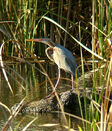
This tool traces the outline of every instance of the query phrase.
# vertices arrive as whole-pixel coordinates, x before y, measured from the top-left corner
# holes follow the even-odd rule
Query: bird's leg
[[[58,68],[58,77],[57,81],[55,85],[55,89],[56,89],[60,80],[60,76],[61,72],[60,74],[60,68]]]
[[[74,87],[74,77],[71,73],[72,85],[72,91]]]
[[[61,74],[60,76],[61,72],[60,74],[60,68],[58,68],[58,78],[54,88],[53,92],[46,97],[47,98],[48,98],[55,93],[55,89],[56,89],[58,85],[60,80],[60,78]]]

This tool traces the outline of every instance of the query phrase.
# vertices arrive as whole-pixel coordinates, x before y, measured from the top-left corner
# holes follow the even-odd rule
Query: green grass
[[[80,58],[79,67],[83,78],[84,98],[84,114],[80,100],[79,94],[78,97],[83,125],[82,130],[90,131],[91,130],[102,130],[111,128],[109,116],[111,116],[111,111],[107,112],[108,109],[111,109],[111,105],[109,108],[109,102],[106,98],[110,98],[111,91],[110,88],[112,86],[111,77],[111,61],[112,63],[111,45],[108,45],[107,39],[111,39],[112,21],[111,13],[112,11],[111,1],[97,0],[90,2],[79,1],[81,3],[74,2],[70,4],[70,0],[67,3],[62,1],[58,2],[44,0],[43,2],[36,0],[35,1],[31,0],[25,1],[26,0],[21,1],[17,0],[16,1],[10,0],[5,1],[1,0],[0,9],[0,32],[2,37],[0,37],[0,43],[5,43],[3,51],[0,52],[4,56],[13,57],[15,56],[21,59],[33,57],[45,76],[48,80],[52,87],[54,87],[51,80],[46,72],[46,71],[38,59],[34,54],[35,52],[39,56],[43,55],[45,51],[45,47],[42,43],[41,45],[27,42],[26,39],[35,38],[46,37],[50,37],[53,41],[57,43],[59,42],[63,45],[68,48]],[[92,71],[94,72],[92,76],[93,86],[89,88],[93,89],[90,97],[91,101],[89,105],[88,104],[86,95],[86,82],[85,77],[86,71]],[[57,97],[63,113],[64,118],[66,119],[64,113],[63,108],[59,100],[58,95]],[[91,124],[85,123],[83,119],[90,121]],[[69,118],[68,123],[69,127],[71,127],[71,122]],[[89,67],[88,61],[91,60],[92,62]],[[34,70],[32,70],[32,78],[34,73]],[[93,62],[98,59],[97,63]],[[101,87],[100,92],[98,88],[98,87]],[[84,4],[87,4],[86,9]],[[34,85],[37,82],[33,81]],[[27,84],[26,89],[29,88]],[[102,123],[106,121],[106,124]],[[27,94],[28,89],[25,93]],[[92,3],[92,8],[90,7]],[[79,126],[79,127],[81,131],[81,127]],[[12,91],[11,86],[10,89]],[[103,88],[108,87],[105,89]]]

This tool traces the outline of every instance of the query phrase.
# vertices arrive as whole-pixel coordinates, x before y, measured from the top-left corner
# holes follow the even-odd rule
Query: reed
[[[6,80],[12,93],[13,91],[7,76],[8,71],[6,71],[4,67],[3,56],[7,55],[11,57],[15,57],[20,60],[24,61],[31,66],[30,62],[26,61],[23,57],[30,57],[34,58],[36,63],[40,66],[41,72],[46,78],[49,82],[52,88],[54,89],[54,86],[45,69],[34,54],[38,56],[44,55],[45,45],[39,45],[35,46],[33,42],[28,44],[25,39],[44,37],[50,37],[54,42],[63,44],[66,47],[76,53],[74,54],[80,55],[80,65],[79,65],[83,79],[84,97],[84,113],[83,111],[80,99],[80,95],[78,93],[78,99],[80,107],[81,116],[83,123],[82,129],[79,125],[79,129],[88,131],[91,130],[100,130],[102,131],[111,129],[111,111],[112,105],[109,106],[110,100],[111,89],[109,88],[112,86],[111,77],[111,71],[112,57],[111,50],[112,22],[112,18],[111,14],[112,10],[111,1],[103,0],[94,0],[91,2],[79,1],[81,2],[71,2],[71,0],[65,1],[61,0],[59,1],[51,1],[42,0],[44,1],[32,0],[24,1],[18,0],[15,1],[11,0],[4,1],[2,0],[0,2],[0,37],[0,43],[2,43],[0,54],[2,69]],[[86,92],[86,85],[85,81],[84,76],[86,72],[85,66],[87,65],[88,70],[94,72],[92,76],[93,84],[91,88],[92,92],[89,97],[91,100],[88,107]],[[67,123],[63,108],[56,91],[56,96],[58,100],[64,118]],[[30,81],[23,78],[16,72],[14,73],[26,83]],[[25,85],[27,86],[22,88],[26,89],[26,94],[28,93],[29,85],[27,84]],[[92,62],[91,66],[89,66],[88,61],[91,60]],[[71,128],[71,121],[69,118],[69,128]],[[88,8],[84,8],[84,4],[89,5]],[[32,77],[34,77],[34,70],[32,70]],[[31,85],[36,83],[35,79]],[[90,25],[91,18],[92,14],[92,21]],[[100,91],[98,87],[102,87]],[[88,55],[86,58],[86,52]],[[91,11],[89,13],[90,7]],[[92,9],[91,7],[92,3]]]
[[[80,112],[81,112],[81,117],[84,118],[87,120],[88,119],[87,116],[88,114],[87,114],[87,100],[86,100],[86,92],[84,92],[84,112],[85,112],[85,115],[83,114],[82,105],[81,104],[80,98],[78,94],[78,98],[79,98]],[[84,60],[83,59],[82,47],[80,46],[80,54],[81,54],[81,70],[82,70],[82,76],[83,76],[83,85],[84,85],[84,89],[86,89],[86,87],[85,87],[85,80],[84,80]],[[81,28],[80,27],[81,27],[80,23],[79,23],[79,39],[81,41],[82,38],[81,38]],[[83,121],[83,128],[85,130],[85,126]],[[86,123],[86,126],[87,126],[87,123]],[[84,117],[85,116],[85,117]]]

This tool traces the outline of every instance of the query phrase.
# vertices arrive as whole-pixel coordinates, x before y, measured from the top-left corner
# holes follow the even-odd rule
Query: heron
[[[75,73],[77,66],[76,60],[75,58],[69,50],[63,46],[59,44],[55,44],[51,39],[47,38],[38,38],[36,39],[27,39],[27,41],[30,41],[43,43],[49,46],[47,47],[49,48],[46,48],[45,52],[48,58],[52,61],[56,63],[58,67],[58,77],[57,81],[55,85],[55,89],[56,89],[59,83],[61,74],[60,71],[60,69],[62,69],[66,72],[69,72],[71,74],[72,84],[72,90],[74,86],[73,82],[74,84],[74,79]],[[78,69],[77,71],[77,76],[78,74]],[[51,94],[54,94],[54,90],[53,92]],[[48,95],[50,96],[52,95]]]

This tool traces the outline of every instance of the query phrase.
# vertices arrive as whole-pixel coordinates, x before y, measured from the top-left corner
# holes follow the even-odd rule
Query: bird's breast
[[[66,63],[67,65],[65,58],[66,60],[66,57],[63,52],[63,50],[57,47],[56,46],[53,50],[53,57],[54,61],[58,66],[60,68],[65,70],[66,72],[68,70],[67,67]]]
[[[69,50],[60,45],[58,45],[54,47],[53,50],[53,57],[54,61],[58,66],[59,68],[63,69],[67,72],[69,72],[73,74],[74,76],[75,74],[75,68],[77,67],[77,63],[76,63],[75,59],[72,54]]]
[[[53,51],[53,56],[54,62],[59,66],[57,67],[61,68],[60,57],[60,53],[57,48],[54,48]]]

